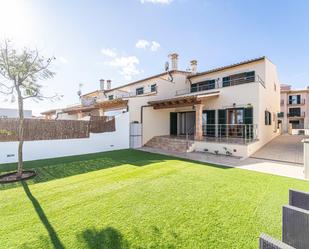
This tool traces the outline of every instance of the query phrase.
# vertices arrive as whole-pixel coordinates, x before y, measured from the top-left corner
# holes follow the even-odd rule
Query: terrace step
[[[182,152],[188,152],[193,144],[194,142],[189,140],[189,141],[184,140],[186,139],[177,138],[166,136],[156,136],[151,139],[144,145],[147,147],[156,148],[169,151]]]

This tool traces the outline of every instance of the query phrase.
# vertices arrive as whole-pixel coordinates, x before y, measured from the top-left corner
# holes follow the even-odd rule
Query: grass
[[[161,155],[131,150],[117,151],[80,156],[30,162],[26,163],[26,168],[37,169],[38,177],[26,183],[5,185],[0,189],[0,248],[105,248],[170,248],[257,248],[259,233],[265,232],[277,238],[281,237],[281,205],[288,203],[288,189],[292,188],[309,191],[309,183],[294,179],[264,174],[238,169],[220,167]],[[0,165],[0,173],[15,169],[15,164]]]

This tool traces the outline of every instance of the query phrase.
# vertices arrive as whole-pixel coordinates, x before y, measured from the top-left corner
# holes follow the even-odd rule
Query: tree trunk
[[[17,87],[16,90],[17,90],[18,100],[19,119],[19,124],[18,135],[19,139],[18,152],[18,168],[17,172],[18,177],[20,177],[22,176],[23,168],[23,152],[24,134],[24,116],[23,103],[23,99],[19,87]]]

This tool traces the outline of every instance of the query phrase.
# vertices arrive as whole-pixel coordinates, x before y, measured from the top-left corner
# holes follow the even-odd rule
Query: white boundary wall
[[[129,114],[128,112],[115,117],[116,131],[96,134],[91,133],[89,138],[75,139],[53,140],[28,141],[24,143],[24,161],[51,158],[76,155],[123,149],[129,148]],[[18,142],[0,142],[0,164],[2,163],[17,162],[17,154]]]

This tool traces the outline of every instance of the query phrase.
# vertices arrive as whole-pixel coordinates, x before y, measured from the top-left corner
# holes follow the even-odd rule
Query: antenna
[[[165,71],[169,71],[169,62],[166,62],[165,65]]]
[[[81,82],[79,85],[79,91],[78,89],[77,94],[80,98],[82,94],[82,93],[81,89],[83,85]]]

